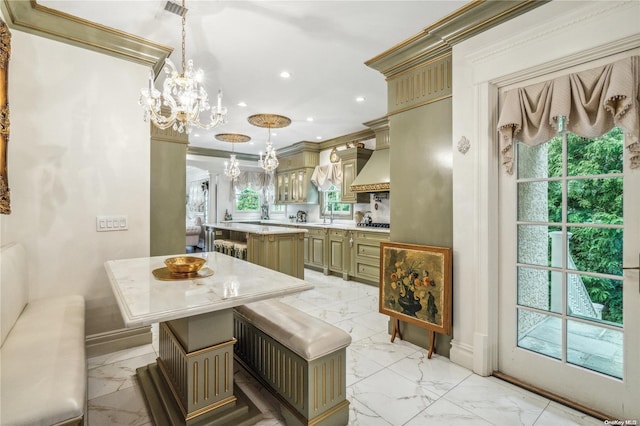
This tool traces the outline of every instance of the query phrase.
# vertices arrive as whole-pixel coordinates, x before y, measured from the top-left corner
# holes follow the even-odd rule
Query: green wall
[[[396,242],[449,247],[453,247],[452,176],[452,99],[449,97],[442,100],[389,116],[390,136],[390,176],[391,180],[390,215],[391,228],[390,240]],[[426,329],[402,323],[403,338],[425,348],[428,346],[428,333]],[[436,353],[449,356],[450,336],[437,334]]]
[[[151,214],[150,227],[150,255],[153,256],[185,253],[185,230],[186,212],[185,208],[186,186],[186,144],[151,139],[151,171],[150,210]]]

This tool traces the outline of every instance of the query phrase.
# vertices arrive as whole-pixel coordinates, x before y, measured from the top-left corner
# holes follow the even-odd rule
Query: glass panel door
[[[501,249],[500,284],[500,323],[499,368],[502,372],[609,414],[625,414],[639,409],[624,406],[627,385],[639,379],[629,375],[637,370],[637,362],[631,361],[639,349],[637,339],[631,336],[630,330],[638,331],[638,273],[622,274],[623,258],[636,259],[640,248],[638,230],[638,172],[624,171],[623,132],[617,128],[602,137],[589,139],[566,133],[547,143],[533,147],[517,143],[515,176],[501,176]],[[596,390],[608,389],[609,395],[600,395]]]

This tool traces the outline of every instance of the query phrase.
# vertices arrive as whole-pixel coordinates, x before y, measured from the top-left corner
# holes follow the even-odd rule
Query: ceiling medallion
[[[275,150],[270,140],[272,128],[280,128],[285,127],[291,124],[291,120],[287,117],[275,114],[258,114],[248,117],[248,122],[254,126],[266,128],[268,129],[268,138],[265,157],[262,156],[262,152],[260,152],[260,158],[258,163],[267,173],[273,173],[279,165]]]
[[[242,143],[250,141],[252,139],[248,136],[243,134],[233,133],[222,133],[214,135],[216,139],[224,142],[237,143]]]
[[[193,126],[208,130],[226,123],[227,108],[221,106],[222,92],[218,91],[217,106],[211,107],[208,101],[208,95],[201,83],[204,79],[204,72],[200,69],[194,69],[193,60],[185,61],[185,35],[186,15],[185,0],[182,0],[182,19],[181,45],[182,49],[182,72],[178,72],[174,64],[168,57],[165,61],[164,71],[166,75],[162,92],[156,89],[154,85],[154,71],[150,71],[148,87],[141,90],[139,103],[144,109],[144,117],[145,121],[150,118],[154,125],[161,129],[171,128],[175,131],[189,134]],[[200,122],[200,114],[205,111],[210,111],[209,123]],[[163,116],[163,110],[168,114]]]
[[[228,142],[232,143],[232,152],[229,161],[224,161],[224,174],[229,178],[235,182],[239,176],[241,172],[239,168],[239,163],[236,157],[234,147],[235,149],[235,143],[242,143],[247,142],[252,139],[246,135],[234,133],[223,133],[215,135],[215,138],[221,141]]]

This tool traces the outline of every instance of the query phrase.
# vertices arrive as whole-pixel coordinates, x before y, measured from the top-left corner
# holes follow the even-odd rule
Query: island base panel
[[[237,400],[232,404],[228,404],[189,421],[185,420],[174,397],[156,363],[152,363],[136,370],[139,383],[151,417],[155,426],[245,426],[254,425],[262,419],[263,415],[239,387],[235,386],[233,393]]]

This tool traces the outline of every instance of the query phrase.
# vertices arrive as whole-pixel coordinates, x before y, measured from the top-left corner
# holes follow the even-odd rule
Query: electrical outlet
[[[115,216],[96,216],[96,232],[122,231],[128,230],[128,220],[126,215],[119,215]]]

